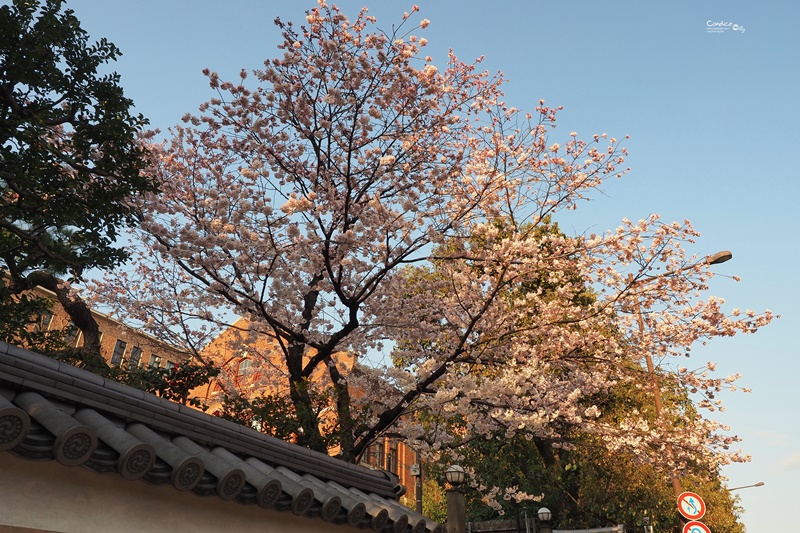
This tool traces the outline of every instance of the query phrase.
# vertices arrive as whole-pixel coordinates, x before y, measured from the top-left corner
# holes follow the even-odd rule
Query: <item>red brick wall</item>
[[[118,339],[126,342],[126,348],[122,358],[128,361],[134,347],[141,349],[141,356],[140,365],[148,365],[152,354],[162,357],[160,366],[165,367],[169,361],[176,365],[189,357],[188,353],[181,351],[138,330],[113,319],[99,312],[92,312],[102,334],[101,345],[101,353],[106,360],[110,362]],[[47,298],[53,302],[52,309],[53,316],[49,323],[43,325],[49,330],[60,330],[66,328],[70,323],[69,317],[51,292],[38,288],[34,291],[37,296]],[[77,346],[82,346],[82,338],[79,331],[74,339]]]

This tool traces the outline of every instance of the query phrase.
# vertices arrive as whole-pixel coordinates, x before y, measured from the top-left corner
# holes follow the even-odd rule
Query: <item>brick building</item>
[[[93,310],[92,314],[98,324],[101,334],[101,355],[112,365],[120,365],[124,361],[131,367],[144,366],[169,368],[174,367],[190,357],[189,353],[157,339],[138,329],[126,325],[102,313]],[[64,330],[71,325],[70,317],[59,303],[53,293],[38,286],[32,292],[36,296],[48,299],[52,304],[50,311],[40,316],[35,327],[42,330]],[[72,347],[80,347],[83,343],[81,332],[75,328],[74,333],[68,336],[67,340]]]

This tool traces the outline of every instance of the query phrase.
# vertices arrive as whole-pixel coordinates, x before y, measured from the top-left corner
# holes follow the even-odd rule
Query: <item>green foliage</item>
[[[234,394],[222,396],[222,405],[215,415],[235,422],[241,425],[254,428],[277,437],[283,440],[292,440],[299,429],[299,425],[293,405],[289,399],[278,395],[263,395],[250,399],[240,395]]]
[[[41,346],[38,351],[53,358],[101,376],[159,396],[168,400],[196,407],[203,407],[200,398],[190,398],[189,395],[192,390],[208,383],[219,374],[219,370],[209,365],[193,363],[187,360],[170,369],[164,368],[116,366],[110,366],[101,355],[79,348],[64,348],[53,351],[41,350]]]
[[[447,519],[447,503],[445,490],[433,480],[437,478],[430,477],[428,472],[425,472],[425,476],[423,480],[423,515],[430,518],[435,521],[441,523],[446,523]]]
[[[515,516],[519,508],[527,508],[529,516],[540,506],[548,507],[554,514],[557,527],[564,529],[578,529],[625,524],[627,531],[638,531],[647,515],[657,531],[679,531],[680,521],[668,472],[661,471],[657,465],[644,463],[635,455],[623,451],[611,452],[594,435],[563,428],[563,439],[558,443],[519,434],[510,438],[500,435],[492,439],[475,439],[463,449],[464,463],[473,466],[484,484],[502,487],[514,486],[531,495],[544,497],[540,502],[500,500],[505,516]],[[738,520],[741,510],[735,499],[721,484],[718,473],[699,465],[689,465],[689,470],[681,475],[682,488],[699,493],[707,501],[708,512],[703,521],[716,533],[744,533],[744,528]],[[652,402],[646,390],[627,384],[620,384],[603,399],[597,398],[603,404],[605,420],[616,420],[635,408],[647,416],[647,405]],[[467,492],[468,520],[486,520],[498,518],[499,513],[482,502],[478,493]],[[686,392],[669,391],[665,398],[670,402],[686,402]]]
[[[43,354],[60,361],[104,377],[118,381],[124,381],[120,372],[113,367],[109,366],[105,360],[101,355],[85,350],[82,348],[66,347],[66,348],[48,351],[35,348],[30,348],[38,351]]]
[[[14,0],[11,4],[0,7],[0,255],[10,276],[18,281],[28,271],[39,269],[59,275],[67,273],[79,278],[86,268],[106,268],[119,264],[127,254],[113,244],[121,228],[133,222],[133,207],[128,200],[132,195],[156,190],[155,183],[141,174],[146,154],[137,142],[137,132],[146,122],[143,117],[130,115],[131,100],[125,98],[116,73],[100,74],[101,67],[120,56],[119,49],[104,39],[89,45],[88,36],[70,10],[62,10],[63,0]]]
[[[553,513],[556,526],[561,529],[580,529],[624,524],[627,531],[640,531],[644,517],[648,515],[657,532],[679,531],[681,522],[677,512],[675,496],[668,478],[651,465],[638,463],[635,458],[623,453],[613,453],[579,442],[573,449],[557,451],[555,464],[547,465],[536,444],[521,437],[475,441],[466,451],[463,462],[472,466],[486,485],[515,486],[532,496],[542,496],[541,501],[500,500],[502,513],[486,505],[478,492],[466,489],[467,518],[470,522],[513,517],[523,508],[531,517],[540,506],[548,507]],[[744,526],[738,521],[742,511],[736,499],[722,486],[718,475],[697,473],[681,477],[682,488],[699,494],[706,500],[708,511],[703,520],[715,533],[744,533]],[[425,486],[425,501],[432,495],[433,501],[426,504],[435,510],[443,488]]]
[[[222,405],[214,414],[242,425],[257,429],[262,432],[287,441],[296,442],[302,434],[302,425],[298,417],[295,407],[290,398],[281,394],[264,394],[250,399],[238,394],[225,394],[222,399]],[[333,391],[319,392],[314,389],[309,389],[311,397],[313,411],[312,416],[322,424],[336,424],[334,419],[327,420],[321,416],[331,405]],[[333,426],[323,428],[322,435],[326,449],[338,445],[338,434]]]
[[[126,384],[157,395],[168,400],[197,407],[202,407],[202,401],[198,398],[189,396],[192,390],[208,383],[219,374],[219,370],[210,365],[202,364],[198,365],[188,361],[184,361],[178,365],[170,369],[160,367],[156,368],[148,367],[122,368],[115,371],[118,380]]]

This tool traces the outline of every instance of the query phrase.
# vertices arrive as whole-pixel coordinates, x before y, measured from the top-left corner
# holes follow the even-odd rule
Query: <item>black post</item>
[[[447,502],[447,533],[466,533],[465,500],[464,493],[458,488],[453,487],[446,490]]]

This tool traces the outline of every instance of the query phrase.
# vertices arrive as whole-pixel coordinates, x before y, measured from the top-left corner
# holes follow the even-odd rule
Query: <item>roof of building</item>
[[[115,472],[127,479],[140,479],[153,484],[170,484],[178,491],[192,491],[201,495],[215,494],[220,498],[374,530],[398,533],[443,533],[444,527],[404,507],[396,501],[405,490],[393,474],[345,462],[263,434],[254,430],[115,382],[36,353],[0,342],[0,452],[8,451],[21,458],[35,460],[54,460],[66,466],[80,466],[98,473]]]

